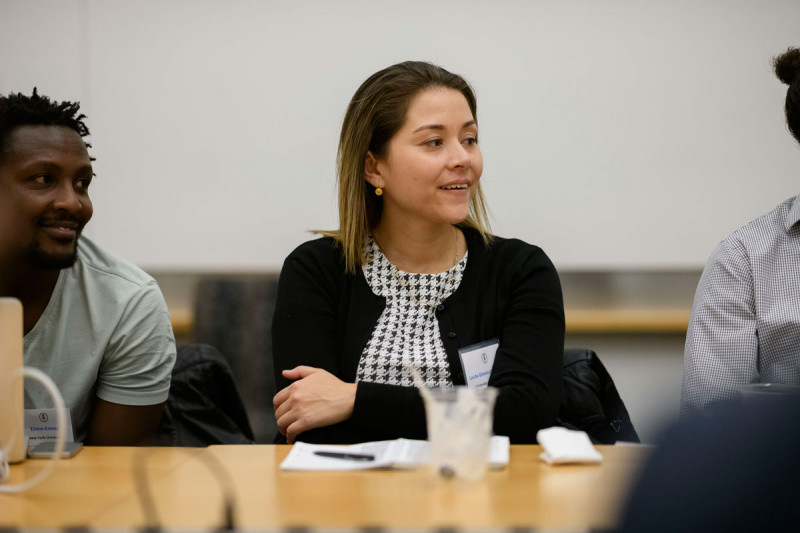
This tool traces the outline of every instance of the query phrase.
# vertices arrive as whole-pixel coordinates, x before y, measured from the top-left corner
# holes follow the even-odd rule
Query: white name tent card
[[[499,340],[495,338],[481,343],[462,348],[458,351],[464,373],[466,383],[470,388],[483,389],[487,387],[490,379],[496,352],[499,346]]]
[[[24,432],[29,444],[33,445],[43,442],[56,440],[57,430],[57,409],[53,408],[45,409],[25,409],[24,416],[25,421]],[[62,413],[66,429],[65,438],[66,442],[73,442],[73,429],[71,419],[71,415],[69,409],[64,409]]]

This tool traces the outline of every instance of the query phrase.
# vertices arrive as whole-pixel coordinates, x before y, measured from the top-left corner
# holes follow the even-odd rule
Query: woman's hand
[[[282,371],[282,376],[295,382],[278,392],[273,399],[274,410],[279,430],[287,439],[288,443],[293,443],[296,436],[305,431],[334,424],[349,419],[353,411],[357,385],[353,383],[345,383],[325,370],[306,366],[298,366],[293,369]]]

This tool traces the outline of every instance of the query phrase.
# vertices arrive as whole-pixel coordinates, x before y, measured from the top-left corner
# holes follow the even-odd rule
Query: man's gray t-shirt
[[[140,406],[158,404],[166,401],[176,353],[175,342],[166,305],[156,281],[137,267],[110,254],[85,237],[80,238],[76,263],[72,267],[62,270],[47,307],[35,326],[24,338],[24,364],[42,370],[51,377],[58,387],[71,413],[75,441],[85,440],[95,397],[117,404]],[[25,382],[25,408],[50,408],[53,404],[46,390],[35,382]]]

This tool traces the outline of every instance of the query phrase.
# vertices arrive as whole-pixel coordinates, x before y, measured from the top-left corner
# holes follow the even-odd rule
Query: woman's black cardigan
[[[463,229],[469,250],[466,269],[458,289],[435,310],[454,385],[466,383],[457,350],[491,339],[500,339],[489,384],[499,389],[494,415],[494,434],[510,436],[512,443],[535,443],[537,430],[555,425],[560,403],[564,331],[564,314],[560,283],[554,266],[542,249],[519,240],[495,237],[487,247],[477,230]],[[357,367],[364,348],[385,306],[385,300],[371,291],[360,267],[354,275],[346,275],[341,250],[331,238],[325,237],[303,243],[288,256],[281,272],[272,329],[275,376],[278,390],[290,384],[281,374],[281,370],[306,365],[325,369],[346,382],[355,382]],[[416,388],[361,381],[358,385],[352,418],[344,422],[302,433],[297,440],[324,443],[349,443],[398,438],[426,438],[424,405]]]

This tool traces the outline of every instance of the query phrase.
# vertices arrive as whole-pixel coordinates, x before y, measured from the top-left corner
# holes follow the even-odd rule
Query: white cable
[[[6,454],[4,450],[0,449],[0,483],[4,483],[10,476],[10,472],[9,463]]]
[[[15,376],[22,376],[39,381],[49,393],[56,408],[57,427],[55,452],[44,469],[30,479],[18,484],[10,485],[0,485],[0,493],[19,493],[38,485],[52,473],[61,457],[66,436],[65,418],[63,414],[65,409],[64,401],[57,387],[50,377],[42,371],[32,367],[25,367],[15,372]],[[12,439],[0,455],[0,481],[5,480],[2,476],[3,471],[9,469],[6,456],[11,447]]]

